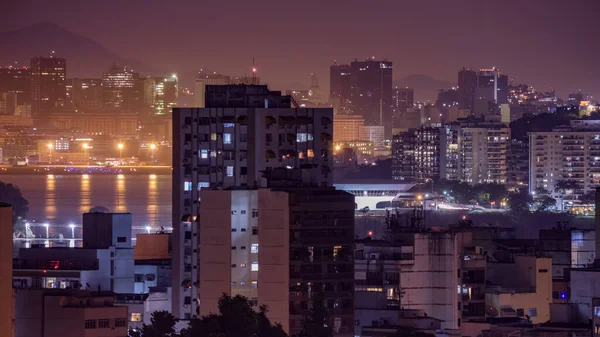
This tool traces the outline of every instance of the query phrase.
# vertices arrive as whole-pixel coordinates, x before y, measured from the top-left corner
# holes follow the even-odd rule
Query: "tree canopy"
[[[219,313],[212,313],[201,318],[190,321],[189,327],[181,331],[181,337],[288,337],[280,324],[272,324],[267,317],[268,308],[262,305],[257,311],[253,309],[252,305],[247,298],[239,295],[233,297],[223,294],[218,303]]]

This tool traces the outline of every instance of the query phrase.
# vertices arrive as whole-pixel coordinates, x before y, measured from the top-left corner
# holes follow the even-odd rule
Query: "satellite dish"
[[[496,317],[500,314],[499,313],[497,309],[491,306],[489,306],[486,310],[486,314],[487,316]]]

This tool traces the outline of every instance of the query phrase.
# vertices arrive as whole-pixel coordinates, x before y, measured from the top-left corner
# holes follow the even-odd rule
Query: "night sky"
[[[70,0],[4,0],[0,14],[0,31],[16,29],[40,22],[54,22],[78,34],[92,38],[118,54],[159,68],[190,69],[207,68],[229,74],[249,73],[254,56],[260,76],[277,89],[285,89],[297,83],[308,84],[310,72],[316,73],[324,90],[328,88],[328,67],[335,60],[344,62],[369,57],[386,58],[394,62],[394,77],[399,79],[412,74],[425,74],[441,80],[456,82],[456,73],[461,66],[484,67],[497,66],[518,83],[527,83],[543,89],[556,88],[561,97],[580,88],[600,99],[600,0],[453,0],[421,0],[413,1],[391,0],[310,0],[296,1],[274,0],[238,1],[231,0],[215,1],[114,0],[94,1]]]

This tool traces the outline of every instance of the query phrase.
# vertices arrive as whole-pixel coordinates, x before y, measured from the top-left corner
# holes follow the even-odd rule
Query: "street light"
[[[151,144],[150,146],[151,152],[151,163],[154,163],[154,150],[156,149],[156,145],[155,144]]]
[[[49,162],[51,165],[52,161],[52,153],[53,145],[54,144],[50,143],[47,145],[49,149]]]
[[[82,146],[84,150],[84,154],[86,161],[86,165],[89,164],[89,160],[88,153],[89,145],[86,143],[85,142]]]
[[[74,233],[75,225],[73,224],[69,224],[70,229],[71,227],[72,235],[72,239],[74,239]]]
[[[119,143],[117,146],[119,150],[119,158],[120,160],[118,161],[121,161],[122,155],[122,150],[124,147],[123,143]]]

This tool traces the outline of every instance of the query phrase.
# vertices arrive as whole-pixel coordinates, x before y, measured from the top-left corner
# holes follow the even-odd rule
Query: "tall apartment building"
[[[233,295],[239,294],[247,297],[256,305],[267,305],[269,309],[268,315],[272,322],[281,323],[285,331],[291,335],[299,333],[302,329],[302,321],[312,308],[322,306],[328,311],[335,336],[353,336],[354,317],[352,252],[354,231],[354,198],[351,194],[328,187],[317,188],[313,187],[276,187],[268,189],[248,190],[202,190],[200,230],[200,314],[204,315],[217,310],[218,298],[224,292]]]
[[[13,215],[13,209],[11,205],[0,202],[0,227],[2,231],[0,246],[0,295],[4,299],[0,305],[0,335],[5,336],[14,336],[14,295],[12,279],[13,269],[13,245],[12,241]]]
[[[32,112],[35,113],[50,111],[62,106],[66,103],[66,60],[62,58],[57,58],[52,55],[49,57],[39,57],[31,59],[31,84],[32,106]]]
[[[206,86],[206,108],[175,108],[173,128],[174,147],[173,154],[173,218],[174,230],[173,271],[174,275],[173,312],[178,318],[185,318],[185,314],[196,315],[190,306],[184,308],[184,287],[180,287],[187,269],[192,268],[197,244],[192,238],[186,239],[185,235],[194,235],[199,212],[200,188],[225,188],[239,186],[266,187],[266,179],[262,176],[275,168],[296,168],[310,166],[318,169],[318,175],[313,178],[318,186],[328,186],[332,185],[333,149],[333,111],[329,108],[291,108],[290,96],[282,96],[280,92],[269,91],[267,86],[243,85]],[[190,247],[183,247],[182,240],[190,240]]]
[[[457,133],[456,129],[449,126],[442,126],[440,127],[422,127],[417,129],[413,129],[394,135],[392,143],[392,174],[394,180],[420,183],[424,183],[432,179],[433,181],[446,180],[458,180],[457,166],[458,162],[458,147]]]
[[[558,127],[549,132],[529,132],[529,191],[533,192],[538,188],[544,188],[555,198],[561,198],[561,191],[557,190],[557,183],[561,181],[571,182],[575,188],[571,191],[574,197],[591,191],[600,186],[600,120],[577,120],[571,122],[570,126]]]
[[[507,183],[507,157],[510,144],[510,128],[504,124],[471,119],[467,119],[458,122],[458,150],[459,152],[457,168],[458,176],[459,180],[472,184],[492,183],[503,184]]]

